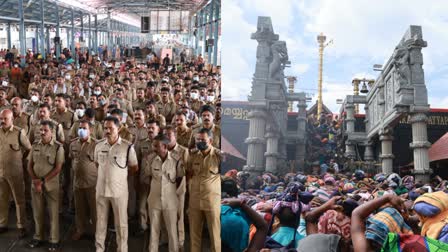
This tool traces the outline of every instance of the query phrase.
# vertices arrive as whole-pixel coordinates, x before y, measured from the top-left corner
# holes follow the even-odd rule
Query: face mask
[[[18,68],[18,65],[16,64],[13,66],[16,68]]]
[[[123,113],[123,117],[122,118],[121,123],[126,123],[128,114],[127,113]]]
[[[94,84],[92,82],[88,82],[88,86],[90,87]]]
[[[199,81],[199,77],[193,77],[194,82],[195,81]]]
[[[71,78],[71,76],[70,75],[66,75],[65,78],[66,80],[70,80]]]
[[[78,117],[79,118],[83,117],[85,112],[85,110],[83,109],[76,109],[76,113]]]
[[[207,101],[211,102],[215,100],[213,99],[216,97],[212,96],[207,96]]]
[[[39,100],[37,96],[33,95],[32,97],[31,95],[31,101],[35,103],[39,101],[37,100]]]
[[[6,86],[4,87],[8,86],[8,82],[6,81],[2,81],[2,86]]]
[[[71,66],[67,66],[66,68],[68,71],[72,70],[72,67]]]
[[[78,135],[79,137],[84,139],[84,138],[88,137],[88,134],[86,129],[78,129]]]
[[[207,149],[208,147],[207,143],[205,142],[200,142],[196,143],[196,145],[197,149],[202,151]]]
[[[102,106],[106,105],[106,101],[104,100],[100,100],[99,102],[100,106]]]
[[[94,90],[96,91],[92,92],[96,95],[100,95],[101,93],[101,91]]]
[[[197,94],[199,93],[191,93],[190,96],[192,99],[197,99],[199,95]]]
[[[89,78],[94,79],[95,77],[95,75],[93,74],[91,74],[90,73]]]
[[[47,69],[47,65],[45,65],[44,64],[43,69]]]
[[[63,70],[61,70],[61,75],[64,75],[65,73],[65,71]]]
[[[107,113],[106,116],[107,117],[111,116],[111,114],[109,113]]]

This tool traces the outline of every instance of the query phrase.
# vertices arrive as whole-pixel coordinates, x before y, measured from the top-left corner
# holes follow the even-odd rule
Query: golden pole
[[[354,95],[357,96],[359,95],[359,87],[361,80],[356,78],[352,80]],[[356,103],[355,106],[355,114],[359,114],[359,104]]]
[[[323,52],[325,47],[333,41],[331,40],[326,44],[324,44],[326,40],[326,36],[322,33],[320,33],[317,38],[319,45],[319,67],[318,86],[318,99],[317,97],[318,102],[317,111],[317,116],[319,120],[322,112],[322,107],[323,103],[322,98],[322,84],[323,78],[322,80],[323,68]]]

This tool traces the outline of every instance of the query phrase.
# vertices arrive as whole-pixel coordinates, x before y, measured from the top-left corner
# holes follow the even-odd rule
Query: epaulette
[[[104,138],[97,141],[99,142],[96,143],[101,143],[106,141],[108,139]]]
[[[56,140],[55,139],[54,143],[60,146],[63,146],[63,143],[60,142]]]
[[[13,124],[13,129],[18,130],[19,132],[23,129],[21,127],[14,125]]]
[[[74,138],[70,140],[71,143],[76,141],[80,138],[78,137]]]
[[[196,124],[191,126],[192,131],[193,130],[198,128],[202,125],[199,123]]]
[[[195,148],[196,149],[190,149],[190,153],[193,154],[195,154],[199,152],[199,150]]]
[[[129,141],[125,139],[121,138],[122,142],[124,142],[126,144],[130,145],[133,144]]]

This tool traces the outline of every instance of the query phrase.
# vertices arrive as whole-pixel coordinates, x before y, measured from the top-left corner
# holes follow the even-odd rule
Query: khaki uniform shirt
[[[221,157],[220,150],[215,148],[212,145],[208,154],[204,155],[201,151],[191,151],[189,160],[187,164],[187,173],[191,178],[189,182],[189,193],[190,191],[189,205],[190,209],[193,209],[206,211],[215,210],[221,206],[221,190],[220,165]]]
[[[105,110],[104,109],[99,107],[95,109],[96,113],[95,114],[95,120],[99,122],[103,122],[103,121],[106,117],[107,114]]]
[[[160,101],[156,103],[157,109],[159,114],[164,116],[166,120],[166,122],[171,123],[172,119],[176,112],[176,105],[174,102],[170,101],[166,102],[168,103],[162,103],[164,102]]]
[[[135,125],[134,125],[131,127],[129,129],[131,133],[134,137],[134,147],[136,151],[139,162],[140,163],[142,159],[143,158],[139,155],[141,146],[144,141],[148,138],[147,127],[145,123],[141,128],[139,128]]]
[[[86,102],[86,98],[84,96],[80,96],[76,97],[73,96],[71,100],[71,104],[70,105],[71,109],[75,109],[78,102]]]
[[[165,210],[177,210],[178,206],[177,191],[177,186],[176,181],[178,177],[182,177],[184,174],[178,174],[177,171],[178,160],[177,160],[172,157],[169,151],[166,160],[164,161],[158,156],[155,157],[151,163],[149,169],[149,175],[151,179],[151,189],[148,198],[148,208],[152,209]]]
[[[106,139],[105,139],[97,143],[95,150],[94,159],[98,166],[98,175],[96,189],[97,195],[105,197],[119,197],[128,194],[128,166],[133,166],[138,165],[136,154],[134,148],[131,143],[119,137],[117,142],[111,146]]]
[[[31,143],[33,143],[37,142],[41,139],[40,132],[40,120],[36,121],[32,121],[31,126],[29,138]],[[61,124],[51,119],[48,121],[50,121],[54,124],[54,128],[52,133],[53,139],[55,139],[59,142],[65,142],[65,137],[63,129]]]
[[[153,150],[152,143],[153,143],[152,139],[149,139],[149,137],[139,143],[139,150],[137,153],[138,160],[142,160],[147,156],[153,152]]]
[[[61,113],[59,113],[56,109],[51,115],[51,119],[55,120],[56,121],[63,127],[64,135],[65,136],[67,136],[66,141],[70,141],[68,137],[70,132],[71,127],[73,126],[74,122],[78,120],[77,115],[70,110],[69,109],[65,109],[65,111]]]
[[[97,179],[98,173],[98,169],[94,161],[94,157],[95,149],[97,142],[91,136],[87,141],[83,143],[79,138],[75,139],[70,145],[69,150],[69,156],[72,160],[72,166],[74,177],[74,186],[77,188],[90,188],[96,186]]]
[[[99,140],[103,138],[103,127],[101,123],[97,121],[91,122],[93,125],[91,128],[90,133],[91,131],[91,137],[95,139]],[[80,122],[79,120],[75,122],[74,123],[70,130],[69,134],[69,138],[72,139],[79,137],[78,135],[78,131]]]
[[[160,114],[154,115],[148,115],[147,113],[146,118],[147,116],[147,121],[157,121],[159,124],[160,128],[164,128],[166,125],[166,120],[164,116]]]
[[[177,127],[176,135],[176,139],[178,144],[188,148],[192,133],[192,129],[187,127],[186,128],[181,130],[178,128]]]
[[[40,102],[34,103],[30,100],[26,103],[24,111],[25,112],[29,114],[34,117],[37,117],[37,112],[40,104],[41,104]]]
[[[198,99],[199,100],[195,100],[191,101],[190,106],[191,110],[192,110],[197,114],[199,115],[200,108],[205,104],[205,102]]]
[[[30,155],[30,164],[32,164],[34,174],[39,178],[47,176],[56,166],[58,164],[62,165],[64,162],[64,149],[62,143],[54,140],[54,137],[49,144],[44,144],[40,139],[37,143],[33,144],[32,149]],[[44,183],[44,187],[47,192],[51,191],[59,188],[59,176],[55,175],[51,180]],[[34,184],[32,184],[32,188],[34,189]]]
[[[8,101],[5,101],[5,104],[3,105],[0,104],[0,111],[6,109],[11,109],[12,107]]]
[[[24,130],[16,126],[12,126],[6,131],[1,128],[0,129],[0,178],[7,177],[19,177],[23,175],[23,166],[22,161],[24,152],[31,150],[31,145],[28,139]]]
[[[221,131],[220,127],[218,125],[214,124],[211,129],[211,130],[213,134],[213,140],[212,145],[216,148],[220,149]],[[195,137],[197,133],[202,127],[201,123],[197,125],[193,126],[192,132],[189,144],[190,149],[191,148],[195,148]]]
[[[126,125],[122,125],[119,129],[118,133],[120,137],[132,143],[134,142],[134,139],[135,137]]]
[[[28,114],[24,112],[22,112],[18,117],[14,118],[13,124],[19,127],[25,131],[26,136],[28,136],[31,124],[31,116]]]
[[[133,101],[132,105],[133,109],[140,108],[141,108],[145,109],[146,107],[146,100],[142,99],[144,100],[137,100]]]

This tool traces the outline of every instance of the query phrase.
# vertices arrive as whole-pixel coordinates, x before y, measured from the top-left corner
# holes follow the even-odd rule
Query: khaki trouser
[[[128,218],[127,214],[128,196],[127,192],[120,197],[115,198],[96,195],[96,209],[97,213],[96,232],[95,236],[96,242],[96,251],[101,252],[105,251],[105,244],[104,244],[107,232],[107,224],[109,213],[109,206],[111,204],[114,216],[114,221],[116,232],[117,248],[117,252],[128,252]]]
[[[188,213],[189,217],[190,237],[191,247],[190,251],[201,251],[202,243],[202,234],[204,218],[206,220],[208,229],[210,235],[211,249],[212,252],[221,252],[221,237],[220,233],[221,229],[220,222],[220,208],[216,209],[212,211],[204,211],[190,208]]]
[[[75,210],[75,221],[77,232],[81,233],[85,233],[87,228],[89,226],[89,219],[93,225],[94,228],[93,233],[95,233],[96,219],[96,199],[95,201],[96,190],[95,186],[88,188],[75,188],[74,192]]]
[[[10,198],[10,194],[12,194],[16,206],[17,226],[19,228],[23,228],[26,220],[25,195],[24,190],[24,183],[22,175],[14,178],[0,178],[0,227],[7,227],[8,223],[9,207]]]
[[[151,228],[150,234],[150,238],[149,251],[152,252],[157,252],[159,247],[159,240],[161,228],[161,222],[163,217],[164,226],[168,234],[168,238],[169,250],[171,252],[175,252],[179,251],[178,237],[177,222],[177,215],[178,209],[171,210],[167,210],[149,209],[150,226]]]
[[[48,192],[43,192],[39,193],[33,190],[31,194],[32,198],[32,203],[33,213],[35,224],[35,232],[34,239],[40,240],[44,240],[44,222],[45,218],[44,207],[44,201],[46,201],[49,213],[50,225],[51,226],[50,233],[50,237],[49,241],[52,243],[58,243],[59,241],[59,188]]]
[[[178,237],[180,247],[183,247],[185,239],[185,226],[184,222],[185,202],[186,182],[186,178],[184,177],[178,189],[177,190],[179,196],[178,197],[179,202],[178,213],[179,218],[178,221],[178,231],[179,239]]]
[[[128,215],[129,217],[133,217],[136,215],[137,209],[137,199],[135,185],[137,182],[136,176],[135,175],[133,176],[129,176],[127,177],[128,181],[128,190],[129,194],[128,207]]]
[[[149,194],[149,185],[144,184],[140,184],[139,197],[138,201],[139,209],[139,224],[142,229],[145,230],[148,228],[148,208],[147,201]]]

